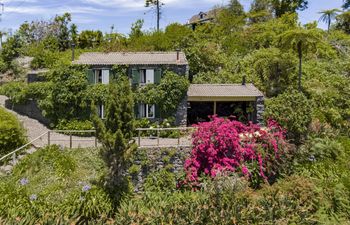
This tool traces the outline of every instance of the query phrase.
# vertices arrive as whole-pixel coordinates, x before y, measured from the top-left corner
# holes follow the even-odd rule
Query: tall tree
[[[298,10],[302,10],[300,11],[307,9],[308,5],[308,1],[306,0],[270,0],[276,17],[281,17],[283,14],[288,13],[293,13],[297,11]]]
[[[345,10],[350,8],[350,0],[343,0],[344,2],[343,7],[342,5],[343,10],[344,8]]]
[[[103,147],[105,160],[110,169],[109,170],[107,185],[117,199],[115,200],[120,200],[122,193],[128,189],[128,184],[127,179],[125,176],[128,154],[133,149],[134,145],[130,143],[134,127],[134,114],[133,97],[128,78],[120,76],[117,81],[113,81],[109,86],[107,99],[104,103],[105,111],[105,119],[103,120],[98,117],[96,111],[93,116],[93,121],[97,132],[97,136]]]
[[[58,34],[59,48],[62,52],[63,51],[69,48],[69,30],[68,25],[70,21],[71,23],[71,15],[72,14],[66,13],[61,16],[56,16],[54,20],[55,22],[58,26]]]
[[[322,36],[319,32],[318,30],[314,29],[307,30],[307,29],[298,28],[296,29],[287,31],[281,35],[281,46],[285,48],[292,48],[292,49],[297,51],[299,60],[299,66],[298,87],[300,92],[302,89],[301,83],[302,73],[302,66],[303,52],[306,52],[311,51],[316,49],[316,45],[321,41]]]
[[[78,41],[78,32],[77,28],[78,29],[76,24],[72,24],[70,27],[69,34],[70,32],[70,38],[71,42],[75,44],[76,45]]]
[[[269,0],[254,0],[251,5],[249,12],[249,19],[251,23],[264,22],[269,21],[267,20],[272,19],[272,11],[271,4]]]
[[[347,33],[350,34],[350,11],[347,11],[341,14],[336,17],[336,26],[335,24],[336,29],[342,30]]]
[[[337,14],[341,11],[338,9],[332,9],[328,10],[325,10],[318,13],[322,14],[319,20],[327,24],[328,27],[327,30],[329,32],[332,20],[336,18]]]
[[[155,9],[157,20],[157,31],[161,30],[160,29],[160,25],[161,11],[161,7],[165,4],[163,3],[159,0],[146,0],[145,2],[145,6],[148,7],[153,7]]]
[[[134,23],[133,23],[131,27],[131,31],[129,35],[130,38],[138,38],[142,36],[143,34],[142,29],[144,22],[144,20],[140,19],[139,19]]]
[[[228,9],[230,13],[236,16],[243,16],[245,12],[244,13],[244,9],[242,5],[239,0],[230,0],[230,2],[228,6]]]

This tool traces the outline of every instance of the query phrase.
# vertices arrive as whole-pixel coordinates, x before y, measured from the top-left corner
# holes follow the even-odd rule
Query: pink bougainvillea
[[[286,154],[284,146],[286,145],[285,136],[285,131],[274,121],[269,121],[266,127],[262,127],[251,123],[247,125],[237,121],[220,118],[214,116],[210,122],[206,122],[196,125],[197,130],[193,133],[193,149],[190,157],[186,160],[185,164],[186,178],[184,183],[194,185],[198,184],[200,177],[204,175],[214,177],[219,173],[235,172],[250,179],[256,179],[260,182],[266,180],[270,177],[275,175],[277,171],[275,171],[280,162],[282,157]]]

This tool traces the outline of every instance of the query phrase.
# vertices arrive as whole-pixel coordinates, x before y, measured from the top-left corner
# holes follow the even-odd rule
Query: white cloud
[[[62,14],[66,12],[68,12],[74,14],[91,14],[100,12],[103,10],[96,8],[92,7],[74,6],[66,6],[55,8],[56,7],[35,6],[24,6],[22,7],[7,7],[5,12],[4,15],[10,14],[11,13],[22,14],[39,15],[37,14],[44,15],[49,15]]]
[[[141,10],[145,10],[145,0],[80,0],[81,2],[91,4],[97,5],[103,7],[123,8],[132,11]],[[196,6],[199,6],[207,4],[212,5],[218,5],[225,4],[229,1],[227,0],[165,0],[161,1],[167,6],[169,7],[180,8],[192,8]]]
[[[46,9],[42,7],[31,7],[25,6],[27,7],[6,7],[5,13],[4,14],[5,16],[10,13],[25,14],[33,14],[33,15],[45,13]]]

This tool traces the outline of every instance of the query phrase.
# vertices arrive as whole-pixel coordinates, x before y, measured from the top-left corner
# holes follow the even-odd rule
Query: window
[[[150,69],[146,70],[146,84],[154,83],[154,69],[148,70]]]
[[[141,104],[140,103],[139,108],[140,118],[151,118],[149,119],[155,118],[155,105]]]
[[[154,83],[154,69],[141,69],[140,72],[140,84],[149,84]]]
[[[109,77],[110,75],[109,70],[102,70],[102,83],[105,84],[109,84]]]
[[[95,79],[95,83],[109,84],[109,77],[110,73],[109,70],[104,69],[100,70],[102,69],[96,69],[95,71],[94,69]]]

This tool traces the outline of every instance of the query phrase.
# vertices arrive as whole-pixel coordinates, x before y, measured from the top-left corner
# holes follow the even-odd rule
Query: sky
[[[24,21],[45,20],[52,18],[56,15],[68,12],[72,14],[72,21],[78,25],[79,30],[83,30],[87,29],[94,30],[100,29],[104,32],[110,32],[113,24],[114,30],[120,33],[128,34],[132,23],[139,19],[144,19],[144,30],[154,29],[156,25],[156,16],[154,12],[148,8],[143,7],[145,0],[0,0],[4,5],[4,9],[1,14],[0,31],[15,31]],[[170,23],[177,22],[184,24],[194,15],[202,11],[207,11],[215,6],[228,4],[228,0],[163,0],[164,4],[162,13],[161,28],[163,28]],[[300,20],[303,24],[317,20],[320,16],[319,12],[326,9],[340,8],[342,4],[343,0],[309,0],[309,9],[299,13]],[[248,10],[252,0],[240,0],[241,4]],[[326,25],[320,22],[319,27],[326,29]]]

